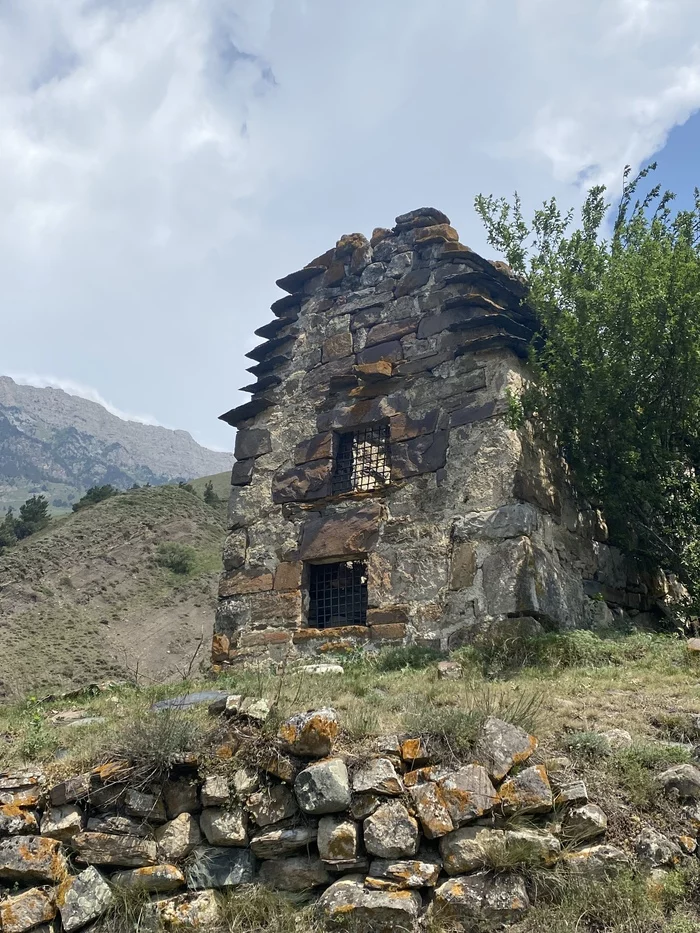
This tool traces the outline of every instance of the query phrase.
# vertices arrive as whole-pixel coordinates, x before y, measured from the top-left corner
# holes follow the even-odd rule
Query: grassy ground
[[[694,714],[700,713],[699,662],[690,655],[683,641],[670,636],[633,634],[602,639],[585,632],[458,651],[451,657],[463,664],[462,680],[438,680],[436,656],[418,649],[385,650],[372,660],[352,656],[343,658],[344,675],[314,676],[290,668],[283,672],[251,671],[144,688],[122,687],[96,695],[46,703],[29,700],[0,708],[0,759],[7,765],[41,761],[58,777],[129,750],[150,770],[184,748],[199,747],[215,769],[223,767],[214,750],[224,737],[203,708],[165,716],[149,712],[153,701],[197,689],[215,688],[269,698],[277,706],[268,730],[272,735],[280,718],[301,709],[329,705],[338,709],[344,728],[341,747],[351,753],[364,747],[372,735],[389,732],[422,733],[432,741],[437,754],[450,761],[468,757],[470,743],[485,715],[494,714],[528,728],[540,738],[539,760],[564,754],[571,759],[571,776],[584,775],[591,799],[602,805],[609,818],[608,841],[627,848],[646,822],[676,838],[687,828],[676,804],[672,806],[655,792],[655,776],[670,765],[692,760],[692,743],[700,740]],[[664,883],[651,888],[644,879],[630,876],[602,886],[583,887],[551,884],[539,890],[539,902],[516,933],[690,933],[699,929],[697,861],[668,877]],[[263,928],[279,932],[317,929],[309,908],[298,907],[263,891],[240,902],[235,894],[228,903],[227,932],[248,933]],[[81,708],[105,721],[86,727],[51,726],[47,718],[66,708]],[[597,734],[613,728],[627,728],[634,740],[630,749],[609,751]]]

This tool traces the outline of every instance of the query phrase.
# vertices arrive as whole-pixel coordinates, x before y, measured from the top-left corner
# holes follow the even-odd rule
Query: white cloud
[[[75,382],[96,386],[125,409],[156,411],[159,418],[221,445],[230,439],[215,417],[241,399],[235,389],[249,380],[243,356],[275,295],[274,279],[328,248],[342,232],[389,224],[396,213],[431,202],[451,214],[466,243],[483,249],[483,234],[471,208],[474,193],[520,190],[527,205],[555,193],[568,202],[580,198],[580,179],[618,182],[625,163],[640,164],[662,145],[670,129],[700,107],[700,7],[695,0],[441,0],[358,0],[350,5],[317,0],[7,0],[0,9],[0,305],[4,319],[0,370],[67,372]]]
[[[71,380],[32,373],[7,373],[17,384],[45,388],[49,387],[59,389],[70,395],[80,397],[99,404],[109,412],[122,420],[135,422],[148,425],[159,425],[158,421],[150,415],[136,415],[123,412],[106,400],[95,388],[79,384]]]

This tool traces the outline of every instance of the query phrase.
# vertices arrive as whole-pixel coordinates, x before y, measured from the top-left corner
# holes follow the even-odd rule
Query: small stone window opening
[[[332,494],[336,494],[355,491],[370,491],[387,485],[390,480],[391,468],[389,450],[389,426],[385,424],[350,432],[339,434],[335,466],[332,482]]]
[[[367,567],[365,561],[343,561],[335,563],[309,565],[309,608],[308,625],[313,628],[328,628],[352,625],[367,625]]]

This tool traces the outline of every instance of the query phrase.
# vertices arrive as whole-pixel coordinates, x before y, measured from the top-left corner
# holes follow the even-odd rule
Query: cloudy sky
[[[696,109],[700,108],[700,3],[696,0],[256,0],[3,0],[0,9],[0,371],[36,382],[54,381],[109,402],[115,409],[189,431],[209,446],[230,447],[232,430],[216,420],[219,414],[246,399],[236,389],[249,380],[243,354],[257,342],[252,331],[269,318],[269,305],[279,294],[273,282],[330,247],[342,233],[390,225],[396,214],[426,204],[446,210],[468,246],[486,248],[472,204],[476,192],[510,193],[517,188],[528,205],[554,194],[574,204],[589,181],[603,179],[617,189],[624,164],[641,164],[657,151],[668,155],[665,182],[700,183],[687,167],[698,165]]]

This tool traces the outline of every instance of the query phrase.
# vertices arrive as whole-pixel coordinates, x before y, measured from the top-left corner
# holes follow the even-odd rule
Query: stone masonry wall
[[[609,624],[613,613],[654,612],[669,586],[661,575],[642,575],[622,553],[606,543],[607,530],[599,513],[578,505],[560,466],[536,444],[529,426],[514,431],[507,426],[508,390],[517,391],[528,375],[525,358],[537,324],[524,300],[525,288],[504,263],[488,262],[463,245],[444,214],[426,207],[397,218],[395,228],[341,237],[335,248],[276,284],[289,293],[272,305],[274,320],[255,331],[266,341],[247,354],[254,362],[251,401],[221,417],[237,430],[224,566],[212,658],[219,666],[267,657],[273,660],[331,650],[409,641],[446,649],[457,647],[496,621],[523,616],[555,629]],[[308,627],[308,564],[349,558],[366,559],[368,575],[368,626],[315,629]],[[330,494],[339,433],[375,425],[389,426],[390,482],[370,492]]]

